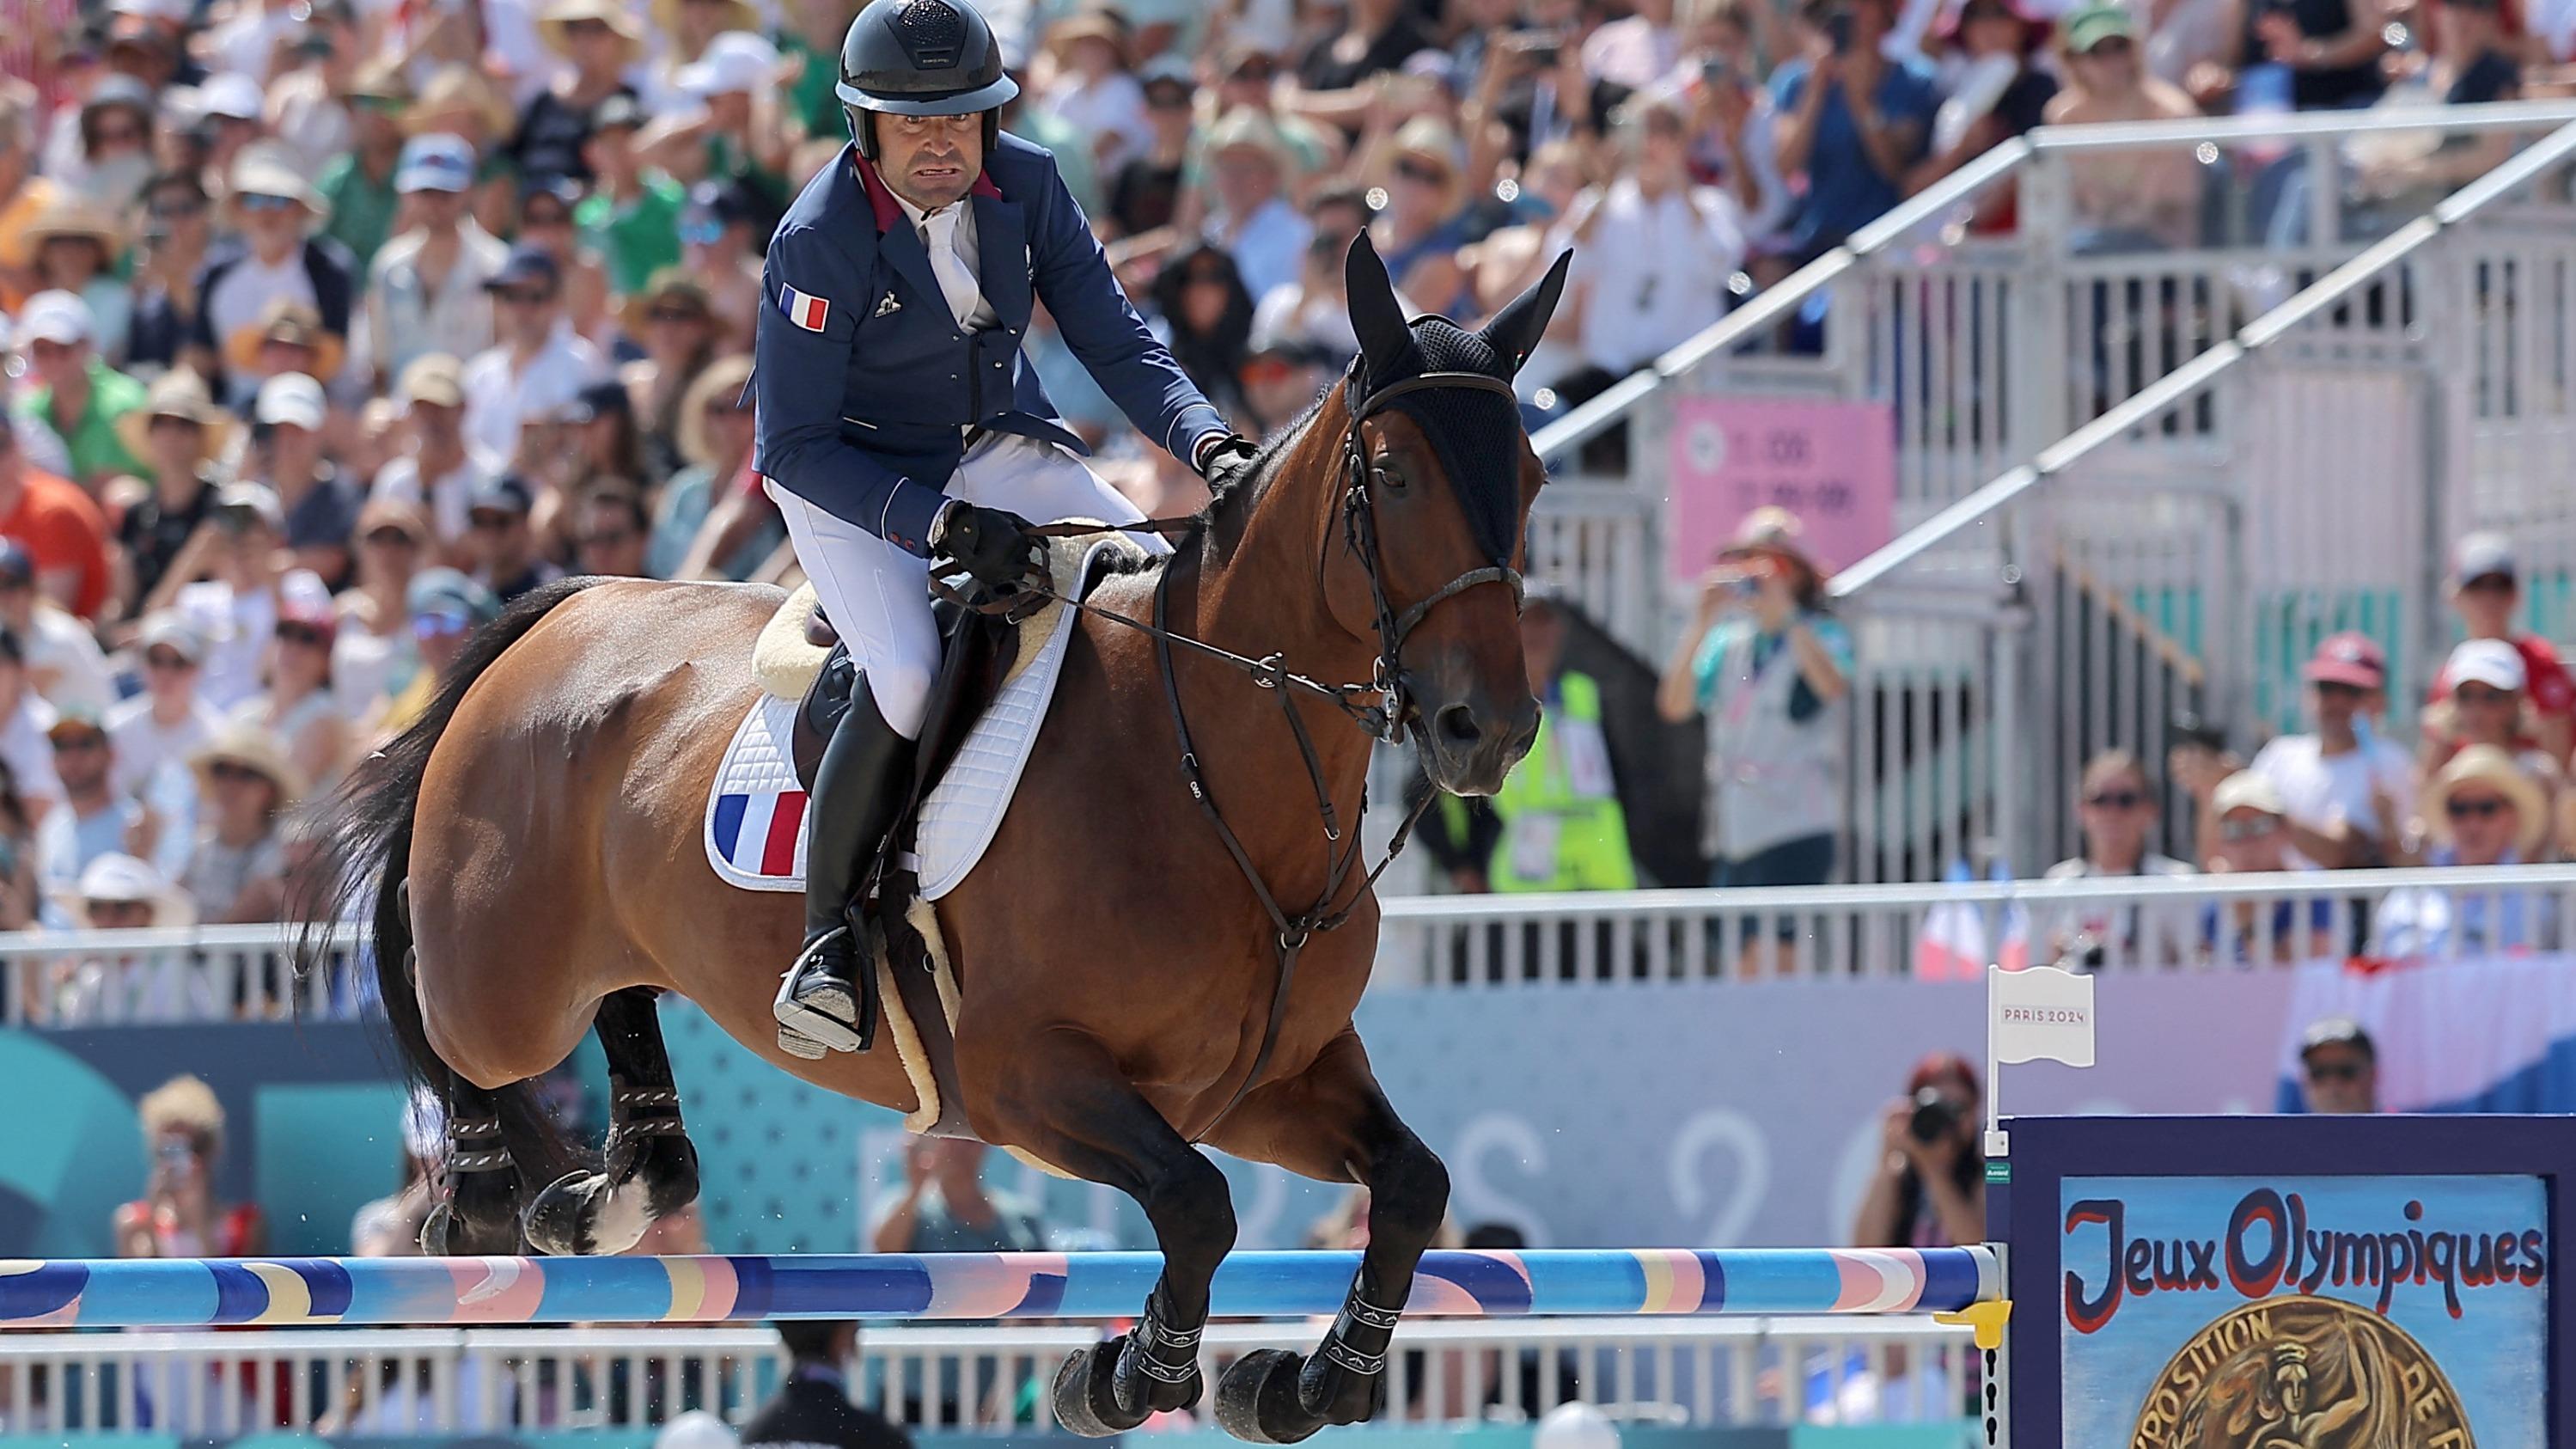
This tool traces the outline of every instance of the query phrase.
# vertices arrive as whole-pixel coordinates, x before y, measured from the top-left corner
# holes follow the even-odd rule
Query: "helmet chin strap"
[[[881,159],[875,131],[875,113],[844,104],[843,109],[846,127],[860,156],[874,164]],[[999,108],[982,111],[983,155],[988,160],[997,148],[1000,130]]]

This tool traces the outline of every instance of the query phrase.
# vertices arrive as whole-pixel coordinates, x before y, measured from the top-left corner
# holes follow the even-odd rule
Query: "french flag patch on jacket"
[[[802,292],[790,286],[781,284],[779,306],[789,320],[804,330],[820,333],[826,328],[830,306],[828,300]]]

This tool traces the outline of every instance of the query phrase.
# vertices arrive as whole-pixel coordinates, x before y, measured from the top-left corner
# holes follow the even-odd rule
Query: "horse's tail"
[[[362,906],[372,927],[375,975],[388,1024],[406,1076],[444,1098],[452,1074],[429,1043],[412,974],[413,936],[409,907],[408,862],[423,779],[430,757],[468,690],[495,661],[563,600],[605,579],[579,576],[554,582],[523,595],[467,640],[419,720],[357,767],[319,814],[314,863],[303,875],[289,914],[298,924],[295,959],[299,977],[327,969],[347,945],[341,929]]]

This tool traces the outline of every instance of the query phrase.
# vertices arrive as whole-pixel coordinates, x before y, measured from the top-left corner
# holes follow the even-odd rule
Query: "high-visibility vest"
[[[1489,803],[1504,826],[1486,869],[1490,889],[1501,893],[1625,889],[1636,888],[1635,868],[1602,727],[1599,686],[1585,674],[1569,670],[1561,674],[1530,750]],[[1458,808],[1450,798],[1444,808]]]

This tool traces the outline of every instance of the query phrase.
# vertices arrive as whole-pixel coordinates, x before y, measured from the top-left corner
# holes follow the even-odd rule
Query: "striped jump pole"
[[[0,1328],[498,1324],[649,1321],[691,1323],[798,1318],[993,1319],[1006,1317],[1116,1319],[1138,1312],[1162,1267],[1158,1253],[1043,1254],[76,1260],[0,1260]],[[1428,1252],[1423,1259],[1407,1312],[1459,1316],[1708,1314],[1749,1315],[1954,1312],[2003,1295],[1996,1257],[1986,1247],[1922,1249],[1626,1249]],[[1219,1316],[1325,1316],[1341,1308],[1360,1258],[1356,1252],[1236,1252],[1215,1276],[1212,1311]]]

